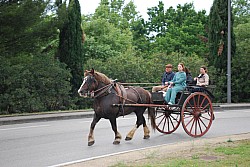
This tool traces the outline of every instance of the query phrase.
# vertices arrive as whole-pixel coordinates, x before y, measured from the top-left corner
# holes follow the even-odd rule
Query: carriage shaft
[[[122,106],[127,107],[167,107],[170,105],[166,105],[152,104],[114,104],[111,106],[118,107]]]

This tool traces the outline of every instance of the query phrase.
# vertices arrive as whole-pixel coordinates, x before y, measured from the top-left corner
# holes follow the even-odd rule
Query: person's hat
[[[172,64],[168,64],[167,63],[166,68],[172,68]]]

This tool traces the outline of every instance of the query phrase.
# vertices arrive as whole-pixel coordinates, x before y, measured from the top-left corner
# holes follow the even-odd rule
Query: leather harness
[[[127,98],[127,93],[123,85],[120,84],[115,82],[113,82],[99,89],[94,91],[92,95],[93,98],[100,98],[105,96],[113,92],[111,90],[113,87],[116,93],[114,94],[119,97],[119,103],[121,104],[120,109],[123,116],[124,116],[124,105],[126,101],[132,102],[132,103],[136,104],[138,103],[134,101]],[[139,97],[140,101],[141,103],[142,101],[142,99],[138,91],[133,87],[128,87],[134,90]]]

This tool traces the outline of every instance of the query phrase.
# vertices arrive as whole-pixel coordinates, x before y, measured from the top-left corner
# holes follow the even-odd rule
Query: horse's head
[[[90,70],[92,71],[87,71],[87,69],[84,73],[84,78],[82,83],[79,89],[78,90],[79,95],[82,97],[87,97],[91,96],[91,93],[93,93],[95,89],[96,90],[98,86],[98,82],[95,77],[94,74],[94,69]]]

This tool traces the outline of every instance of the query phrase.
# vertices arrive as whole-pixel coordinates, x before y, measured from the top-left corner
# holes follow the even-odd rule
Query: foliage
[[[221,0],[215,0],[211,9],[209,16],[209,47],[210,53],[209,57],[210,61],[210,65],[214,65],[218,72],[218,73],[222,73],[226,71],[227,67],[227,56],[227,40],[228,12],[228,5],[227,1]],[[231,26],[231,37],[232,35],[231,42],[231,56],[234,57],[235,53],[236,46],[234,33],[233,32],[233,19],[232,17]]]
[[[67,18],[69,19],[66,19],[62,28],[60,31],[58,56],[60,61],[66,64],[67,64],[67,68],[70,69],[72,76],[73,76],[71,80],[72,88],[72,95],[77,95],[77,89],[78,89],[80,85],[81,77],[83,75],[82,66],[83,62],[82,45],[82,37],[81,20],[81,16],[80,5],[78,0],[70,0],[69,5],[67,11]]]
[[[42,54],[38,56],[31,56],[21,55],[15,58],[8,58],[0,57],[2,62],[0,67],[1,73],[1,82],[0,109],[1,113],[9,114],[13,113],[24,112],[30,112],[52,110],[66,109],[71,102],[68,95],[70,88],[70,83],[69,81],[71,77],[70,73],[65,69],[65,65],[62,64],[56,60],[50,55]]]
[[[227,82],[226,78],[227,79],[226,75],[227,71],[227,54],[228,38],[227,40],[228,32],[228,28],[227,30],[228,24],[228,1],[220,0],[215,0],[210,10],[209,19],[209,31],[208,35],[209,57],[209,64],[210,66],[214,66],[216,70],[215,73],[216,77],[214,81],[215,82],[217,87],[215,93],[216,98],[218,98],[220,103],[221,102],[226,102]],[[234,58],[236,49],[235,36],[233,30],[233,26],[234,20],[232,16],[231,23],[231,57]]]
[[[250,47],[249,49],[250,41],[250,30],[249,32],[250,26],[250,16],[249,19],[248,23],[243,24],[239,24],[235,29],[236,38],[237,46],[236,56],[233,58],[232,63],[232,98],[234,102],[250,102],[250,79],[249,81],[250,76],[250,72],[249,67],[250,61],[249,57],[250,53]]]
[[[49,6],[49,1],[37,0],[32,1],[30,0],[25,0],[21,1],[0,1],[0,12],[1,10],[0,19],[0,32],[1,36],[0,41],[0,52],[2,56],[13,56],[21,52],[30,53],[34,53],[37,51],[41,50],[41,46],[46,46],[46,43],[52,39],[56,37],[56,29],[57,23],[54,17],[46,15],[46,11]]]
[[[101,0],[100,4],[97,8],[93,16],[93,19],[100,19],[100,18],[104,19],[108,22],[112,24],[116,27],[120,29],[125,29],[130,28],[134,21],[138,16],[138,11],[137,13],[136,8],[132,1],[131,1],[127,4],[125,4],[125,0]]]
[[[177,10],[171,7],[164,11],[164,4],[160,1],[158,7],[153,7],[148,9],[149,20],[147,23],[148,33],[151,37],[152,42],[150,46],[150,49],[153,53],[158,52],[166,52],[164,53],[179,52],[186,53],[190,56],[193,52],[200,56],[204,56],[207,52],[206,41],[201,40],[201,37],[206,39],[206,35],[205,24],[207,21],[207,16],[205,15],[205,11],[196,12],[192,3],[188,4],[187,3],[182,6],[180,5],[177,6]]]
[[[234,17],[235,15],[235,25],[236,25],[249,22],[249,19],[248,19],[250,15],[250,2],[247,0],[232,0],[233,12]]]
[[[227,1],[215,0],[208,17],[204,10],[196,12],[192,3],[166,8],[160,0],[158,5],[148,9],[149,20],[144,20],[136,10],[133,0],[125,4],[125,0],[101,0],[94,14],[80,16],[80,6],[78,0],[63,1],[59,0],[54,1],[32,0],[12,1],[11,0],[0,1],[0,74],[0,113],[32,112],[49,110],[90,108],[91,100],[78,97],[76,91],[79,87],[84,69],[94,68],[112,78],[124,82],[160,82],[166,64],[171,63],[174,67],[174,71],[177,71],[177,63],[182,62],[191,70],[193,77],[197,76],[201,65],[208,65],[210,79],[216,85],[214,102],[226,102],[227,27]],[[250,31],[249,2],[245,0],[233,0],[232,32],[232,102],[249,102],[250,96],[249,79],[249,59]],[[221,56],[217,56],[220,44],[224,44]],[[235,48],[235,37],[237,44],[237,51]],[[84,29],[84,41],[82,39]]]
[[[119,56],[113,57],[108,58],[104,63],[102,60],[94,59],[90,59],[84,66],[88,69],[94,68],[99,71],[105,74],[109,77],[113,79],[117,79],[121,82],[136,82],[140,83],[147,82],[153,82],[153,83],[161,81],[161,77],[165,69],[165,64],[170,63],[174,65],[174,71],[177,71],[177,66],[179,62],[183,62],[193,73],[194,76],[198,75],[199,71],[198,71],[197,67],[199,67],[205,63],[204,59],[200,58],[194,54],[188,58],[185,54],[179,53],[173,53],[169,55],[165,54],[156,54],[152,56],[152,59],[146,59],[142,57],[137,56],[133,52],[129,51]]]
[[[86,37],[84,45],[84,58],[86,59],[91,58],[95,58],[105,60],[109,57],[119,56],[122,52],[123,53],[127,50],[132,48],[132,42],[133,38],[131,32],[127,29],[121,30],[117,28],[112,24],[101,18],[97,18],[99,19],[92,20],[91,22],[86,22],[83,24],[83,28],[86,35]]]

